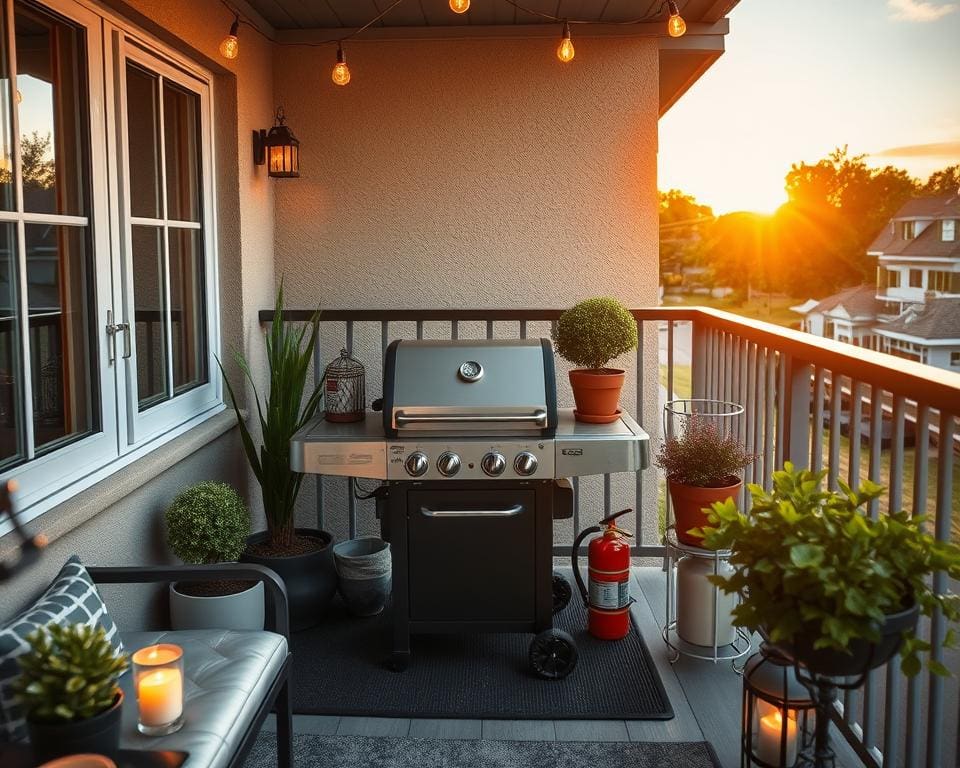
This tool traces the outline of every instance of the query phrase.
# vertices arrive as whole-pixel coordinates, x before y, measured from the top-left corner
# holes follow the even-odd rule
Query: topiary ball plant
[[[26,638],[31,649],[17,658],[21,673],[13,684],[15,694],[31,721],[52,723],[77,721],[91,718],[110,708],[119,692],[117,681],[128,665],[127,655],[115,653],[102,626],[90,626],[79,623],[71,625],[51,624],[32,633]]]
[[[174,500],[165,515],[168,544],[175,555],[185,563],[204,564],[235,561],[244,550],[250,530],[250,517],[244,502],[232,487],[224,483],[205,481],[196,484],[182,491]]]
[[[597,370],[604,369],[611,360],[638,347],[638,335],[636,322],[629,310],[613,298],[599,297],[582,301],[563,313],[558,320],[553,337],[558,354],[576,366]]]

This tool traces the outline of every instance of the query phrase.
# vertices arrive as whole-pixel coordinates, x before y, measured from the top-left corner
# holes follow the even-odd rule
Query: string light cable
[[[339,85],[345,85],[351,79],[343,51],[343,43],[356,37],[384,18],[405,0],[395,0],[363,25],[341,36],[319,41],[300,41],[294,42],[278,41],[263,31],[254,21],[240,13],[228,0],[219,0],[235,16],[229,32],[220,45],[220,53],[227,59],[237,59],[239,52],[238,30],[240,26],[249,27],[265,39],[276,45],[310,47],[324,47],[337,44],[337,59],[332,76],[333,81]],[[680,13],[676,0],[663,0],[655,10],[641,17],[618,21],[608,21],[566,18],[528,7],[517,0],[491,0],[506,3],[516,10],[549,22],[563,25],[563,35],[557,51],[558,58],[565,63],[575,56],[570,31],[571,25],[629,26],[650,23],[661,18],[666,7],[668,14],[667,32],[672,37],[679,37],[686,32],[686,24]],[[465,13],[470,7],[469,0],[450,0],[450,9],[457,13]]]

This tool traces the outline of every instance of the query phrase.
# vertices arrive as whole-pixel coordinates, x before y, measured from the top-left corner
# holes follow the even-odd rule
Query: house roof
[[[871,285],[860,285],[844,289],[839,292],[821,300],[803,314],[827,313],[842,306],[851,318],[860,317],[875,317],[882,310],[882,303],[876,299],[876,288]]]
[[[960,338],[960,297],[931,297],[924,304],[911,306],[895,319],[878,327],[876,331],[902,334],[930,340]]]
[[[899,220],[924,219],[960,219],[960,194],[951,193],[927,198],[915,198],[907,201],[884,227],[867,249],[868,253],[917,257],[960,258],[960,231],[952,242],[942,242],[940,235],[940,225],[930,224],[913,240],[904,240],[897,228],[890,223]]]
[[[818,300],[810,298],[801,304],[789,307],[790,310],[798,313],[804,315],[808,314],[810,311],[820,303]]]
[[[574,26],[574,37],[627,36],[655,37],[659,44],[659,113],[661,117],[724,52],[724,38],[729,30],[727,15],[740,0],[676,0],[687,27],[687,34],[675,39],[666,34],[667,6],[660,0],[637,0],[614,2],[571,0],[523,0],[515,5],[502,0],[473,2],[466,13],[453,13],[444,1],[406,2],[398,5],[355,39],[360,40],[399,40],[532,37],[559,38],[562,19],[591,22]],[[386,4],[362,0],[326,0],[320,3],[301,0],[234,0],[234,4],[270,39],[286,44],[336,40],[369,22]],[[641,23],[630,23],[638,19],[650,19]]]

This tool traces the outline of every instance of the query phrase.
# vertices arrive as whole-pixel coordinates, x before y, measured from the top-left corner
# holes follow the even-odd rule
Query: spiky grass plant
[[[112,706],[119,689],[116,682],[128,665],[126,654],[117,654],[107,638],[103,627],[79,623],[70,625],[51,624],[32,633],[26,638],[31,649],[17,658],[21,673],[13,685],[16,696],[32,720],[46,722],[73,722],[91,718]]]
[[[553,337],[558,354],[576,366],[601,371],[611,360],[637,347],[638,335],[636,322],[629,310],[613,298],[598,297],[582,301],[562,314],[558,320]]]
[[[747,452],[742,444],[731,435],[724,432],[716,422],[694,413],[688,420],[682,432],[667,438],[661,446],[655,459],[656,465],[662,469],[670,480],[684,485],[700,487],[725,487],[731,485],[731,478],[739,478],[743,469],[755,461],[756,455]]]
[[[197,483],[178,494],[165,514],[168,544],[176,556],[185,563],[202,564],[236,561],[244,549],[250,530],[250,518],[246,505],[234,489],[226,483],[206,481]]]
[[[252,469],[260,485],[271,545],[278,548],[290,548],[294,538],[294,508],[304,475],[290,470],[289,445],[291,437],[314,416],[322,399],[322,382],[316,382],[312,391],[304,398],[318,332],[319,310],[305,323],[296,326],[283,320],[284,294],[282,280],[276,298],[274,319],[265,338],[270,382],[268,395],[262,402],[249,365],[241,352],[234,353],[237,364],[252,387],[261,429],[262,441],[258,449],[248,428],[241,415],[238,400],[220,361],[218,360],[237,419],[245,452]]]

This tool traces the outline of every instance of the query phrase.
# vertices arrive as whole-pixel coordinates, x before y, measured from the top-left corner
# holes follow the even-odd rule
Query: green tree
[[[934,196],[942,194],[956,194],[960,193],[960,164],[956,164],[932,173],[920,189],[920,193],[925,196]]]
[[[703,248],[703,227],[714,220],[713,210],[708,206],[698,203],[695,197],[676,189],[672,189],[665,192],[659,191],[660,258],[661,272],[667,280],[671,274],[678,275],[684,267],[697,265],[702,262]]]

